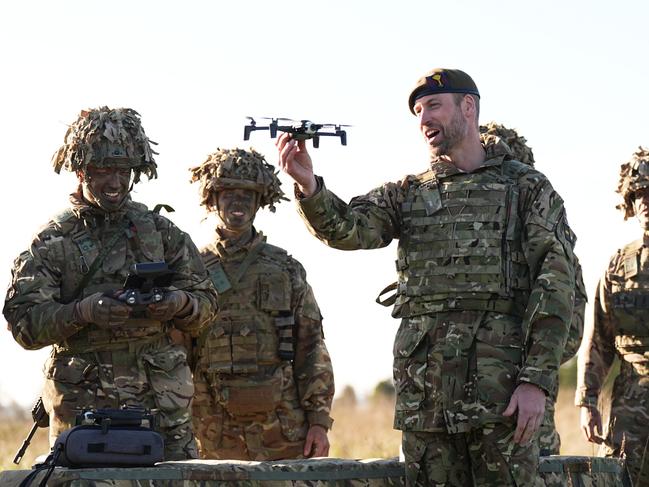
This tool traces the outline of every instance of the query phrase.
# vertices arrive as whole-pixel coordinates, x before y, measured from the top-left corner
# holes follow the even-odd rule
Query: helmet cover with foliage
[[[280,187],[281,183],[273,166],[265,161],[264,156],[253,149],[247,150],[237,148],[233,149],[220,149],[209,155],[201,165],[190,169],[192,175],[191,182],[200,181],[201,204],[211,211],[216,210],[217,192],[223,189],[247,189],[252,190],[260,194],[260,207],[269,206],[270,211],[275,212],[275,204],[283,200],[288,201]]]
[[[631,160],[621,165],[620,170],[620,179],[618,185],[617,192],[621,195],[623,199],[622,203],[618,204],[616,207],[624,212],[624,218],[625,220],[635,215],[635,211],[633,205],[634,197],[634,193],[639,190],[649,187],[649,150],[640,146],[633,155]]]
[[[500,138],[508,147],[516,160],[533,167],[534,165],[534,158],[532,150],[527,144],[526,138],[518,135],[516,130],[508,128],[500,124],[493,122],[489,122],[488,124],[480,126],[480,135],[482,142],[486,145],[496,143],[495,137]]]
[[[52,163],[56,173],[60,173],[62,167],[71,172],[85,173],[89,164],[99,167],[107,166],[132,168],[133,172],[133,183],[139,182],[141,174],[146,175],[148,179],[157,178],[157,166],[153,157],[156,152],[152,150],[151,144],[156,144],[147,137],[142,127],[139,113],[129,108],[111,109],[105,106],[101,108],[82,110],[77,120],[69,127],[64,139],[64,143],[53,156]]]

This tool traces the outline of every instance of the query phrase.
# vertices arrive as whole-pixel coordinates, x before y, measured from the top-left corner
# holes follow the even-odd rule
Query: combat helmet
[[[157,165],[152,155],[158,153],[152,150],[151,144],[156,144],[147,137],[142,127],[139,113],[129,108],[111,109],[105,106],[101,108],[82,110],[77,119],[68,129],[64,139],[64,143],[52,157],[52,163],[56,173],[60,173],[62,168],[72,172],[85,173],[89,164],[97,166],[114,166],[127,167],[133,169],[133,183],[139,182],[142,173],[149,179],[157,178]]]
[[[504,142],[510,150],[516,160],[533,167],[535,162],[532,150],[527,144],[526,138],[518,135],[516,130],[508,128],[500,124],[493,122],[489,122],[488,124],[480,126],[480,137],[484,145],[494,144],[498,142],[497,138]]]
[[[620,170],[620,179],[618,184],[617,193],[621,194],[623,201],[615,207],[623,211],[625,220],[635,215],[635,211],[633,205],[634,197],[634,193],[639,190],[649,187],[649,150],[640,146],[633,155],[631,160],[621,165]]]
[[[216,209],[216,194],[223,189],[233,189],[237,188],[253,190],[260,194],[260,207],[268,206],[271,212],[275,212],[275,204],[283,200],[288,201],[280,187],[281,183],[273,166],[265,161],[264,156],[253,149],[248,151],[240,148],[220,149],[209,155],[201,165],[190,169],[192,175],[191,182],[200,181],[200,187],[201,205],[205,206],[209,211]]]

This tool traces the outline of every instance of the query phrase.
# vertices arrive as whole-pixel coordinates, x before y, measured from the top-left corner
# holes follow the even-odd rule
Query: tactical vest
[[[488,310],[522,316],[530,289],[529,272],[521,245],[522,224],[518,215],[519,190],[516,180],[530,168],[516,161],[505,160],[501,165],[484,168],[473,173],[457,174],[448,180],[438,179],[432,171],[424,172],[410,188],[401,208],[402,227],[396,262],[398,282],[395,316],[409,316],[455,309]]]
[[[620,264],[609,276],[612,285],[610,301],[615,324],[615,345],[617,350],[623,358],[622,371],[636,377],[640,376],[649,377],[649,248],[644,246],[641,239],[628,245],[622,249]],[[631,368],[626,370],[629,363]]]
[[[283,249],[261,242],[247,252],[257,254],[246,264],[237,282],[232,278],[242,266],[242,261],[223,261],[213,253],[203,253],[206,267],[219,293],[219,311],[216,319],[199,339],[200,353],[198,365],[200,369],[211,374],[223,375],[263,373],[266,369],[271,370],[276,364],[294,359],[294,317],[291,307],[292,286],[290,274],[287,269],[290,258]],[[230,287],[224,289],[224,280]]]
[[[53,226],[59,230],[61,236],[51,239],[47,242],[48,254],[55,265],[61,269],[61,301],[65,303],[86,297],[94,293],[112,291],[122,287],[132,264],[139,262],[152,262],[164,260],[163,237],[156,227],[153,212],[147,210],[144,205],[130,202],[125,218],[131,223],[127,226],[120,222],[115,223],[103,233],[101,241],[87,230],[82,222],[68,209],[53,219]],[[121,348],[135,341],[141,342],[158,339],[164,334],[164,325],[159,321],[146,318],[131,318],[124,325],[110,330],[102,329],[93,324],[89,324],[57,346],[57,350],[72,352],[83,352]],[[106,243],[117,232],[124,233],[123,237],[119,237],[112,249],[105,257],[99,268],[78,296],[73,296],[75,290]]]

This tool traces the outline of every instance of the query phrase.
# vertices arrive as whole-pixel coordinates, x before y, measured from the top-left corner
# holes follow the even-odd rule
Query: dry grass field
[[[401,436],[399,432],[392,429],[393,411],[393,402],[384,398],[369,400],[358,404],[348,401],[336,401],[333,412],[335,423],[330,435],[331,447],[331,456],[350,458],[373,458],[398,456]],[[25,413],[22,417],[0,417],[0,470],[30,467],[35,457],[49,450],[46,431],[42,429],[38,430],[21,464],[17,466],[12,463],[13,457],[20,446],[31,425]],[[572,405],[575,390],[571,387],[565,387],[560,392],[557,407],[557,426],[562,438],[562,455],[586,455],[591,456],[599,454],[597,447],[586,442],[579,429],[579,410]]]

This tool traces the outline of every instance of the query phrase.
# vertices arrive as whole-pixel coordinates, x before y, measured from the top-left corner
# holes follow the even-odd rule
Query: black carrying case
[[[106,428],[99,425],[79,425],[63,432],[56,440],[53,451],[60,452],[56,464],[61,466],[78,468],[87,467],[118,467],[151,466],[164,460],[164,444],[162,436],[149,428],[128,426],[113,426]]]

